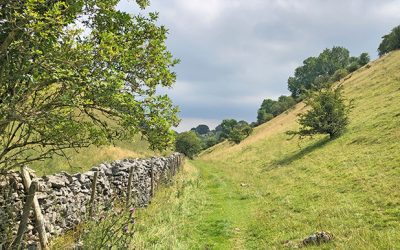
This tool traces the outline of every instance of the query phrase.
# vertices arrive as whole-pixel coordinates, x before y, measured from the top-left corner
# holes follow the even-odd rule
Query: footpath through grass
[[[196,161],[191,161],[186,163],[182,171],[171,186],[158,190],[152,204],[148,208],[137,211],[137,225],[133,248],[140,249],[244,249],[246,227],[251,218],[249,211],[254,202],[255,197],[250,187],[243,183],[237,183],[225,177],[223,172],[204,162]]]

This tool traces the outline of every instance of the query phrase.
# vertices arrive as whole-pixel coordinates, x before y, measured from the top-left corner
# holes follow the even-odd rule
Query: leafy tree
[[[360,68],[360,66],[358,62],[357,61],[353,61],[355,62],[350,63],[346,68],[349,73],[350,71],[350,73],[355,71]]]
[[[200,135],[204,135],[210,132],[210,130],[208,126],[206,125],[200,124],[202,125],[199,125],[193,130]]]
[[[345,101],[342,96],[342,92],[341,88],[337,88],[336,90],[326,89],[321,90],[312,94],[309,99],[306,100],[306,104],[312,108],[307,112],[300,115],[299,123],[301,127],[299,131],[289,131],[288,134],[299,135],[300,137],[307,136],[311,136],[317,134],[328,134],[332,139],[342,133],[349,122],[348,119],[348,113],[350,109],[350,105],[345,104]]]
[[[167,50],[165,43],[167,28],[157,25],[157,14],[153,13],[146,15],[132,15],[115,9],[119,1],[99,0],[57,0],[53,1],[32,0],[28,1],[3,1],[0,6],[0,171],[20,165],[50,157],[54,154],[64,155],[63,150],[69,148],[79,148],[93,144],[98,145],[109,143],[117,139],[128,139],[139,133],[146,138],[154,149],[163,149],[173,144],[173,133],[170,128],[178,123],[177,110],[167,96],[156,95],[156,87],[170,87],[175,81],[176,75],[170,70],[177,62]],[[136,0],[143,9],[148,4],[148,0]]]
[[[175,147],[177,151],[184,154],[188,157],[192,159],[195,156],[202,150],[202,142],[195,132],[191,131],[187,131],[189,132],[185,132],[178,134],[177,139],[176,137]]]
[[[296,101],[293,97],[289,96],[285,96],[283,95],[278,98],[278,102],[270,99],[265,99],[261,105],[257,113],[257,120],[258,124],[261,124],[270,120],[274,117],[284,112],[295,105]]]
[[[208,136],[204,138],[204,147],[203,149],[209,148],[217,144],[218,142],[217,136],[213,134],[213,135]]]
[[[274,115],[270,113],[268,113],[263,109],[260,108],[258,111],[257,118],[257,123],[260,124],[264,123],[272,119],[273,119]]]
[[[309,90],[317,90],[329,87],[331,83],[332,77],[339,69],[347,69],[350,73],[369,62],[369,57],[367,53],[363,53],[358,57],[350,57],[348,49],[341,47],[334,47],[331,49],[326,49],[316,57],[310,57],[303,61],[303,65],[295,69],[294,76],[288,78],[288,88],[291,92],[293,97],[297,99],[301,98],[306,95]]]
[[[334,47],[331,49],[325,49],[318,57],[318,64],[317,71],[319,71],[321,76],[322,75],[329,75],[329,76],[333,75],[336,70],[341,68],[345,68],[348,65],[349,61],[349,50],[343,47]]]
[[[368,53],[365,52],[361,54],[358,59],[358,62],[360,66],[363,66],[369,63],[370,61],[370,57]]]
[[[252,133],[253,128],[246,122],[244,121],[240,121],[234,126],[229,135],[227,139],[237,144],[238,144]]]
[[[379,56],[382,56],[394,50],[400,49],[400,25],[396,27],[392,29],[392,30],[389,34],[385,35],[382,37],[382,41],[379,46],[378,49]]]
[[[235,119],[226,119],[222,121],[221,126],[221,132],[220,139],[228,139],[230,136],[234,128],[238,123]]]
[[[335,82],[335,81],[339,81],[340,80],[349,74],[348,70],[346,69],[338,69],[331,78],[331,80]]]

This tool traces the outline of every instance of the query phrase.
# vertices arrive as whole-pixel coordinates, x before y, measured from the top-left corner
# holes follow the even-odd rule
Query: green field
[[[300,103],[292,110],[256,128],[251,136],[237,146],[224,142],[202,153],[198,159],[188,162],[174,185],[159,191],[149,209],[139,210],[134,248],[139,249],[276,249],[296,247],[300,240],[313,233],[322,230],[330,232],[335,238],[329,243],[308,249],[400,249],[400,51],[396,51],[375,61],[353,73],[350,78],[339,83],[344,86],[345,97],[354,101],[354,107],[350,115],[350,123],[345,133],[334,141],[322,136],[301,140],[289,138],[284,132],[297,128],[296,118],[298,113],[305,111],[304,105]]]

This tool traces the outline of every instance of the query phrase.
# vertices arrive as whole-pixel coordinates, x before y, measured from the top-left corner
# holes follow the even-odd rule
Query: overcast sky
[[[226,118],[233,118],[238,120],[255,121],[257,111],[263,99],[268,98],[274,99],[283,94],[288,95],[287,80],[306,57],[318,55],[323,49],[335,46],[344,46],[350,50],[351,55],[357,56],[363,52],[368,52],[373,59],[377,57],[376,50],[383,35],[388,33],[395,26],[400,25],[400,0],[245,0],[151,0],[151,5],[147,11],[157,11],[160,15],[159,23],[169,28],[168,47],[175,57],[181,59],[181,63],[175,67],[177,81],[173,88],[167,91],[176,105],[180,106],[182,122],[177,131],[183,131],[200,124],[206,124],[213,128]],[[124,0],[118,8],[133,13],[138,13],[138,9],[134,2]]]

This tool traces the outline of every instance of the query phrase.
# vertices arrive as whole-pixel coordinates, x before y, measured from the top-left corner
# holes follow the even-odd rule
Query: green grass
[[[296,115],[306,109],[300,102],[294,110],[279,116],[255,129],[254,134],[238,145],[222,143],[206,151],[196,160],[186,165],[193,174],[187,181],[183,172],[177,184],[160,192],[148,209],[141,211],[138,215],[138,226],[134,248],[141,249],[282,249],[289,240],[293,245],[314,232],[323,230],[332,233],[334,237],[332,242],[320,246],[308,247],[308,249],[400,249],[400,51],[396,51],[353,73],[350,78],[342,82],[346,99],[354,99],[354,108],[350,115],[350,124],[342,136],[334,140],[321,136],[302,140],[290,139],[284,132],[297,128]]]

